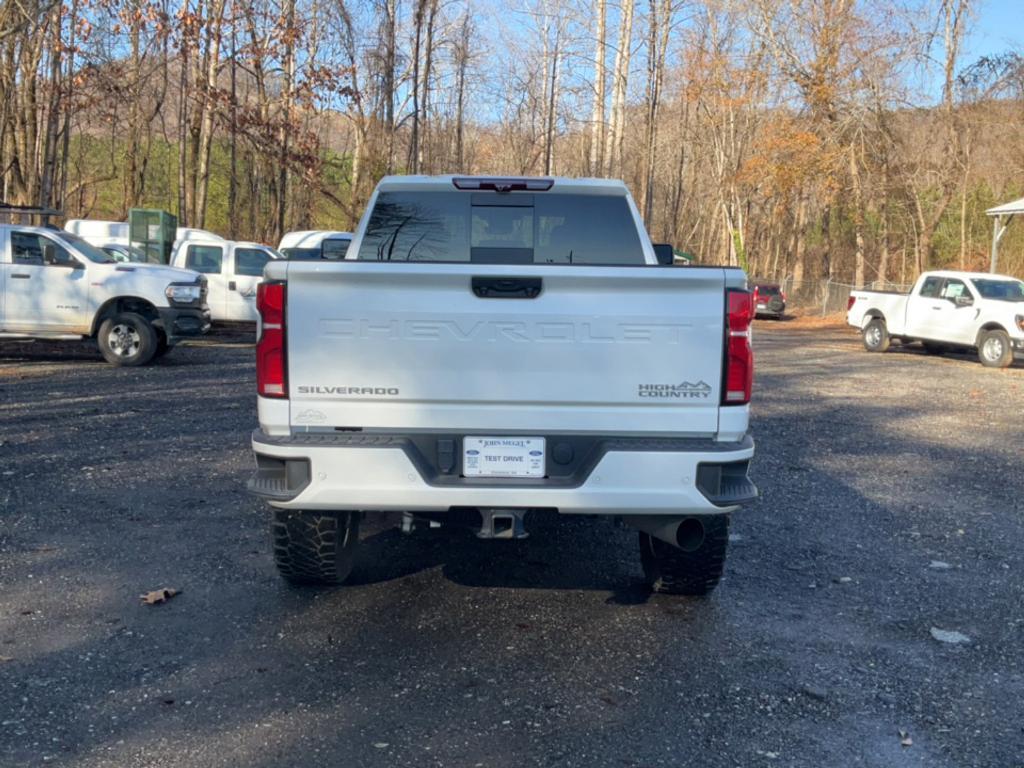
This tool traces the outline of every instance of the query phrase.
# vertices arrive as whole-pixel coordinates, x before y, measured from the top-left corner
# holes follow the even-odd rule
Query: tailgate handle
[[[542,278],[536,277],[471,277],[471,284],[473,292],[478,298],[532,299],[538,297],[542,290]]]

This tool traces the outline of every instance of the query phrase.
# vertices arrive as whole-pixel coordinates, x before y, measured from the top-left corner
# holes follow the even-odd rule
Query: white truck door
[[[923,281],[918,289],[908,298],[906,306],[906,320],[905,329],[907,335],[916,338],[939,339],[942,335],[937,335],[942,324],[939,316],[949,302],[939,297],[943,282],[943,278],[936,276],[929,276]]]
[[[9,236],[7,231],[0,227],[0,331],[7,330],[6,319],[6,297],[7,287],[10,281],[10,271],[11,267],[9,245]]]
[[[265,265],[273,258],[267,250],[251,246],[236,246],[231,247],[232,252],[231,267],[228,280],[227,303],[227,312],[229,320],[247,322],[257,322],[258,312],[255,305],[257,285],[262,282]]]
[[[9,232],[11,262],[7,269],[5,327],[10,330],[61,332],[86,334],[90,332],[91,316],[88,303],[89,281],[85,264],[76,258],[60,243],[40,233],[13,229]]]
[[[208,290],[207,301],[211,314],[211,319],[215,321],[229,320],[227,312],[228,276],[224,245],[207,243],[188,243],[185,247],[185,254],[184,267],[203,274],[207,278]]]
[[[942,308],[937,312],[933,312],[935,323],[934,331],[937,335],[934,338],[961,344],[974,344],[977,336],[977,319],[980,311],[973,306],[978,300],[964,281],[956,278],[946,278],[939,294],[942,301]]]

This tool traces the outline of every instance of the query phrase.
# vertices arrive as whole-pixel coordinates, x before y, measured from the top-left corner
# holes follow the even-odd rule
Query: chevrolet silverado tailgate
[[[450,431],[483,434],[576,433],[689,436],[717,432],[723,357],[725,275],[721,268],[447,264],[345,261],[325,264],[298,262],[288,264],[287,293],[288,385],[292,428]]]

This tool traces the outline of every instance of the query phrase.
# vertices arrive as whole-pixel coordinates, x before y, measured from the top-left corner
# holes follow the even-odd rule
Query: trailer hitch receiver
[[[481,526],[476,534],[479,539],[522,539],[528,537],[524,524],[525,509],[480,509]]]

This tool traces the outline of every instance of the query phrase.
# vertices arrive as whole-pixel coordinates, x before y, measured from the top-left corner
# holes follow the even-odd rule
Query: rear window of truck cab
[[[974,278],[972,281],[979,294],[986,299],[1020,302],[1024,302],[1024,281]]]
[[[542,264],[637,265],[646,263],[641,243],[626,197],[548,193],[444,192],[426,191],[379,192],[358,253],[359,260],[390,261],[469,262],[487,264]]]

